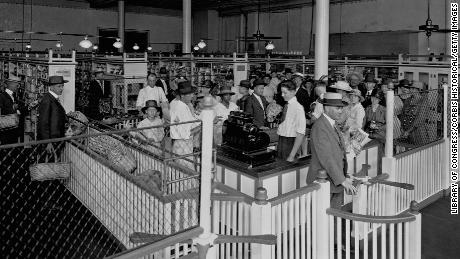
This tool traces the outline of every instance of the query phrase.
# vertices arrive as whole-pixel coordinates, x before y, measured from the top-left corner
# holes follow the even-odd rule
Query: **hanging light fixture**
[[[201,39],[199,43],[196,45],[201,49],[202,49],[206,47],[208,45],[204,42],[205,41]]]
[[[272,41],[269,41],[267,45],[265,47],[266,50],[272,50],[276,47],[275,46]]]
[[[148,46],[147,49],[149,51],[151,51],[153,48],[150,46]]]
[[[137,51],[138,49],[139,51],[139,47],[136,42],[133,47],[133,50]]]
[[[197,51],[201,48],[197,45],[195,45],[193,49],[196,51]]]
[[[32,47],[30,42],[26,44],[28,45],[25,46],[26,49],[30,50]]]
[[[116,49],[120,49],[122,46],[122,45],[121,41],[118,37],[114,43],[113,42],[113,47],[118,48]]]
[[[63,46],[63,44],[61,40],[60,40],[56,43],[56,47],[58,48],[62,48]]]
[[[88,36],[85,36],[84,40],[82,40],[79,44],[79,46],[85,49],[87,49],[91,47],[93,45],[91,41],[88,40]]]
[[[98,50],[98,45],[96,44],[93,45],[93,50]]]

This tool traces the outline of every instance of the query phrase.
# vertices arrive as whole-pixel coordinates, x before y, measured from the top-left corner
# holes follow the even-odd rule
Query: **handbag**
[[[18,114],[9,114],[7,115],[0,115],[0,130],[14,128],[18,126],[19,120]]]
[[[45,163],[39,163],[29,166],[30,176],[32,181],[40,181],[60,179],[66,179],[70,177],[70,162],[58,162],[48,163],[49,157],[48,154],[45,158]],[[54,149],[53,150],[54,161],[57,161],[57,155]]]

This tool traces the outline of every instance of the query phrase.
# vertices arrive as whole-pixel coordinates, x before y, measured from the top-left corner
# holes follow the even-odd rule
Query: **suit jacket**
[[[157,86],[164,90],[166,97],[168,100],[168,102],[171,102],[176,96],[175,92],[171,89],[169,82],[169,80],[164,80],[166,84],[166,92],[165,89],[162,82],[161,83],[161,79],[159,79],[155,82],[155,86]]]
[[[264,96],[260,96],[260,97],[264,106],[264,107],[261,106],[259,101],[257,99],[254,95],[254,94],[247,98],[246,106],[244,111],[252,115],[254,119],[254,124],[258,126],[259,127],[265,126],[265,110],[268,105],[268,103]]]
[[[14,114],[17,112],[14,106],[14,101],[6,91],[2,91],[1,93],[0,91],[0,115],[5,115]],[[19,132],[18,128],[13,128],[15,129],[3,130],[0,133],[0,143],[3,144],[9,144],[16,143],[19,136],[18,132]]]
[[[38,109],[39,115],[38,120],[38,124],[37,128],[38,132],[37,139],[41,140],[64,137],[65,135],[65,125],[67,121],[66,113],[64,109],[57,99],[53,97],[50,93],[45,93],[41,101]]]
[[[308,92],[304,87],[300,87],[297,92],[296,94],[296,98],[298,101],[303,107],[306,114],[310,111],[310,106],[313,101],[310,99],[312,99]]]
[[[340,140],[334,128],[323,114],[314,122],[311,132],[311,151],[312,155],[310,167],[307,176],[307,183],[311,183],[316,180],[319,170],[322,169],[326,170],[328,177],[327,179],[331,182],[331,193],[338,193],[343,191],[343,187],[341,184],[345,179],[347,168],[347,163],[344,149],[340,147]]]
[[[250,96],[251,95],[246,95],[242,97],[236,101],[236,103],[240,110],[245,111],[245,109],[248,99]]]

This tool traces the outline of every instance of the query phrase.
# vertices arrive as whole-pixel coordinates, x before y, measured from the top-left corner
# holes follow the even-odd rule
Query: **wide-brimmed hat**
[[[184,95],[192,93],[196,92],[195,91],[195,90],[192,86],[190,82],[191,81],[183,81],[178,84],[178,90],[179,94]]]
[[[145,111],[149,108],[155,108],[158,110],[156,111],[161,111],[161,107],[159,107],[156,101],[157,100],[147,100],[144,107],[140,110],[145,113]]]
[[[230,89],[232,88],[227,87],[223,87],[217,95],[221,96],[227,94],[234,95],[235,93]]]
[[[251,82],[248,80],[241,80],[239,86],[242,87],[251,88]]]
[[[304,78],[307,76],[299,72],[297,72],[293,74],[293,77],[299,77]]]
[[[167,71],[165,67],[161,67],[159,71],[159,74],[167,74]]]
[[[409,80],[407,79],[403,79],[399,81],[398,87],[402,87],[407,88],[411,86],[411,84]]]
[[[367,74],[365,78],[364,82],[369,83],[377,83],[377,79],[376,81],[374,74]]]
[[[349,94],[350,95],[358,96],[359,98],[359,102],[363,102],[364,101],[364,97],[362,95],[361,91],[357,89],[353,89]]]
[[[264,80],[260,79],[256,79],[258,80],[254,81],[253,85],[254,87],[260,85],[266,86],[266,82],[265,84]]]
[[[69,82],[69,81],[63,79],[63,76],[50,76],[48,81],[47,84],[50,85],[63,84]]]
[[[21,83],[21,81],[20,77],[12,75],[10,75],[9,78],[6,79],[7,83],[9,82],[12,83]]]
[[[342,98],[342,94],[338,93],[327,92],[324,94],[324,98],[319,102],[321,103],[325,106],[332,106],[339,107],[343,107],[348,105],[347,102],[343,101]]]
[[[346,81],[337,81],[337,82],[331,85],[330,88],[332,88],[345,91],[347,92],[351,92],[353,90],[350,86]]]
[[[358,77],[359,81],[363,81],[363,75],[360,73],[353,71],[355,72],[348,73],[346,76],[346,80],[349,81],[350,81],[350,80],[353,75],[357,77]]]

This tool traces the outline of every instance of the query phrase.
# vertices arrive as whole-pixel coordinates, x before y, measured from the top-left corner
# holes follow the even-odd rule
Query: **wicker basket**
[[[109,162],[115,166],[124,170],[128,173],[133,173],[137,167],[137,162],[135,157],[129,149],[125,146],[118,140],[112,137],[108,136],[99,136],[95,137],[90,137],[88,144],[89,148],[98,153],[104,157],[108,159]]]
[[[16,114],[10,114],[8,115],[0,115],[0,129],[8,129],[13,128],[18,126],[19,120],[18,115]]]
[[[45,157],[45,163],[38,163],[29,167],[31,180],[34,181],[57,180],[55,179],[66,179],[70,177],[70,162],[60,162],[48,163],[48,156]],[[57,156],[55,151],[53,149],[54,160],[57,161]]]

